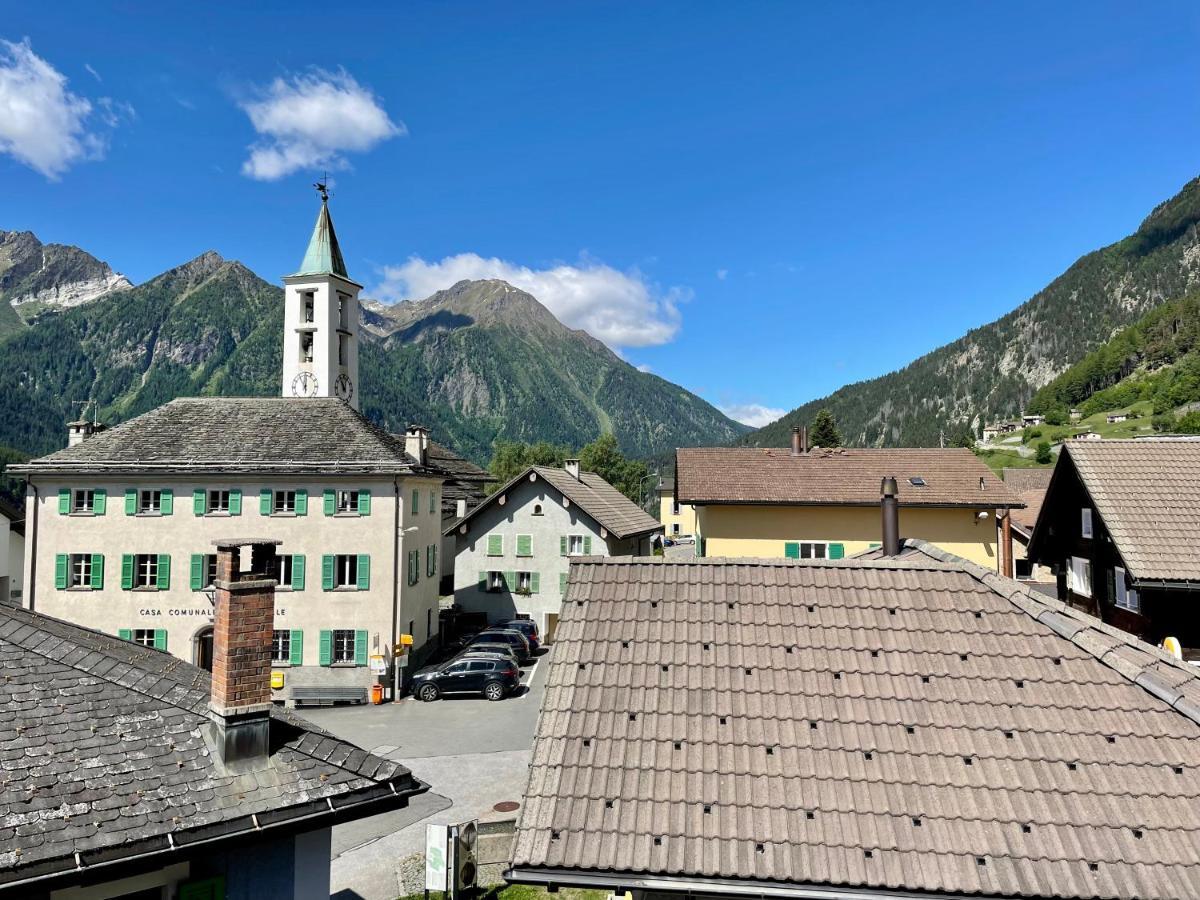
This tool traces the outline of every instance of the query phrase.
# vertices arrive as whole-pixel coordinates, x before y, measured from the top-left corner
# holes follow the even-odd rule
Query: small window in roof
[[[914,476],[909,478],[910,483],[914,486],[926,486],[926,483],[923,477],[918,476]]]

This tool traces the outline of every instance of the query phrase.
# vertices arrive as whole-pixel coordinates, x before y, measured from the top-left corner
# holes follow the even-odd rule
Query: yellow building
[[[961,557],[1001,572],[1000,547],[1001,521],[1009,509],[1023,506],[1021,499],[967,449],[830,449],[802,447],[797,434],[791,448],[697,448],[677,450],[674,501],[696,508],[696,555],[712,557],[783,557],[839,559],[868,550],[881,544],[880,488],[883,477],[894,476],[899,486],[900,537],[922,539]]]
[[[664,532],[667,537],[693,536],[696,532],[696,512],[693,506],[676,502],[674,495],[674,482],[664,479],[660,484],[658,489],[659,505],[659,520],[664,526]]]

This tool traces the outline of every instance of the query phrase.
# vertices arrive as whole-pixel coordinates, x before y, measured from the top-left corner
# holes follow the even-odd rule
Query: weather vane
[[[327,176],[327,172],[325,172],[321,180],[313,184],[313,187],[320,193],[323,202],[327,202],[329,195],[327,189],[327,184],[328,180]]]

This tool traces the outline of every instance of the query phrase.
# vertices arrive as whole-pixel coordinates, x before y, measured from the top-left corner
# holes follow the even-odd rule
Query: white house
[[[0,497],[0,603],[21,604],[23,593],[24,537],[24,515],[22,510]]]
[[[455,601],[467,611],[486,613],[491,623],[523,616],[534,620],[547,641],[553,637],[573,557],[650,554],[652,537],[662,532],[664,526],[598,475],[580,470],[579,460],[568,460],[564,468],[533,466],[502,487],[447,530],[456,540]]]
[[[1106,419],[1108,424],[1122,423],[1129,419],[1129,413],[1125,412],[1118,412],[1120,413],[1107,414]]]
[[[1039,426],[1045,423],[1045,416],[1041,414],[1026,414],[1022,416],[1022,423],[1023,427]]]

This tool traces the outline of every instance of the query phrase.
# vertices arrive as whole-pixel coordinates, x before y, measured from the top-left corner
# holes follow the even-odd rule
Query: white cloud
[[[94,77],[97,82],[101,82],[103,80],[97,71],[89,64],[85,62],[84,66],[85,70]]]
[[[639,372],[646,373],[652,373],[653,371],[652,367],[648,364],[643,363],[636,366],[636,368]]]
[[[93,111],[91,101],[67,90],[67,77],[34,53],[28,40],[14,43],[0,39],[0,150],[52,180],[56,180],[74,163],[83,160],[101,158],[107,146],[106,138],[89,128],[89,119]],[[110,105],[101,112],[105,125],[115,125],[120,117],[113,117]],[[123,103],[119,108],[133,110]],[[112,104],[106,97],[102,102]]]
[[[242,165],[243,175],[262,180],[275,180],[300,169],[321,167],[337,169],[349,166],[343,153],[367,151],[386,139],[407,133],[403,123],[395,123],[388,117],[380,99],[343,70],[332,72],[315,69],[309,73],[276,79],[256,96],[239,104],[249,117],[254,128],[263,139],[250,147],[250,156]]]
[[[648,282],[638,270],[624,272],[584,257],[577,266],[564,264],[537,270],[496,258],[485,258],[473,253],[463,253],[431,263],[414,256],[402,265],[383,267],[381,281],[371,293],[387,301],[421,299],[465,279],[501,279],[535,297],[561,321],[572,328],[583,329],[612,348],[649,346],[667,343],[675,337],[682,323],[678,305],[692,297],[689,288],[673,287],[664,290]]]
[[[756,428],[761,428],[777,420],[786,414],[787,410],[768,407],[760,404],[735,404],[718,407],[726,416],[744,424]]]
[[[716,271],[716,276],[718,280],[723,281],[727,278],[729,271],[728,269],[723,268]]]

